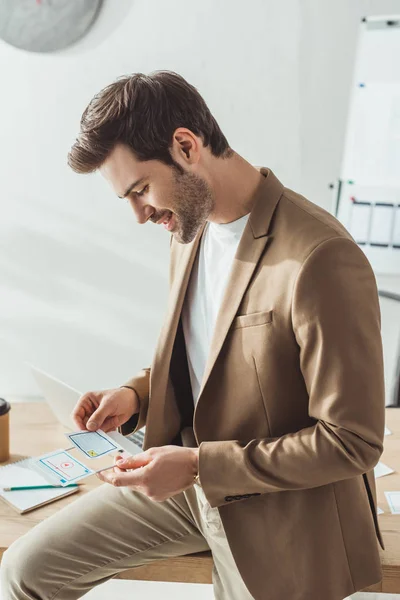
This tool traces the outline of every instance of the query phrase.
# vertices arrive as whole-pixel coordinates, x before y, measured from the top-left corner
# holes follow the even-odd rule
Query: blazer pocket
[[[270,311],[265,311],[247,314],[238,316],[233,320],[232,329],[256,326],[261,325],[272,322],[273,310],[268,310]]]

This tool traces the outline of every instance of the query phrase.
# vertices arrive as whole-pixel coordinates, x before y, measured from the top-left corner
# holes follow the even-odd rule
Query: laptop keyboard
[[[143,432],[140,430],[132,434],[126,436],[126,437],[137,445],[143,448],[144,436],[144,432]]]

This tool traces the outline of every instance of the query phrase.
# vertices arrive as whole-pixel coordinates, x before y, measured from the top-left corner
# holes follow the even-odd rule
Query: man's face
[[[126,197],[135,213],[138,223],[142,224],[150,220],[154,223],[163,224],[166,229],[171,232],[179,243],[188,244],[193,240],[215,206],[212,192],[207,182],[199,176],[187,170],[182,173],[174,167],[155,160],[141,162],[136,159],[132,151],[127,146],[120,144],[115,148],[99,170],[103,176],[109,183],[119,197]]]

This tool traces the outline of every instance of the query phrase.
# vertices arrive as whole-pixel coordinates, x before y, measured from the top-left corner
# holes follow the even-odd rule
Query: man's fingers
[[[152,460],[150,456],[145,452],[132,456],[121,459],[123,460],[118,461],[118,467],[124,469],[134,469],[148,465]]]
[[[118,420],[116,416],[109,416],[107,408],[102,404],[97,405],[96,400],[88,396],[83,396],[78,402],[71,414],[71,416],[74,422],[80,430],[86,430],[95,431],[100,428],[106,432],[108,432],[116,430],[119,424]]]
[[[82,396],[79,400],[71,414],[72,419],[79,429],[86,429],[86,424],[91,415],[95,409],[95,406],[88,396]]]
[[[114,458],[115,465],[118,465],[120,461],[126,458],[130,457],[129,453],[126,451],[120,449],[119,452],[122,454],[119,454],[116,456]]]
[[[119,473],[124,473],[125,471],[118,468],[120,467],[116,466],[114,468],[114,472]]]
[[[142,453],[134,456],[124,456],[118,455],[115,459],[115,464],[112,470],[109,469],[96,474],[103,481],[115,486],[128,486],[140,488],[143,488],[147,474],[147,469],[144,467],[148,466],[152,459],[146,451]]]
[[[102,426],[101,429],[106,433],[113,431],[117,429],[119,424],[116,416],[110,416],[112,417],[107,417],[104,421]]]
[[[86,425],[85,420],[88,418],[85,418],[86,416],[85,410],[83,406],[78,406],[72,411],[71,416],[75,424],[80,430],[85,429],[86,429]]]
[[[87,429],[91,431],[95,431],[98,429],[102,428],[103,424],[109,416],[107,406],[100,404],[90,417],[86,424]]]
[[[110,484],[116,487],[128,486],[140,488],[145,486],[145,478],[147,474],[145,473],[145,469],[140,469],[133,471],[128,471],[122,470],[116,466],[111,470],[102,471],[99,473],[97,473],[98,478],[105,482]]]

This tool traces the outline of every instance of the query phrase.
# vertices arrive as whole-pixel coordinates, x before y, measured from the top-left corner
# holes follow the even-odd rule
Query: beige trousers
[[[214,560],[213,579],[215,598],[219,600],[248,600],[252,598],[238,572],[229,548],[217,510],[210,507],[201,489],[196,486],[162,503],[156,503],[129,488],[115,488],[109,484],[105,483],[93,491],[80,497],[18,539],[4,554],[0,570],[2,600],[72,600],[84,596],[88,591],[127,569],[167,557],[177,556],[211,549]]]

